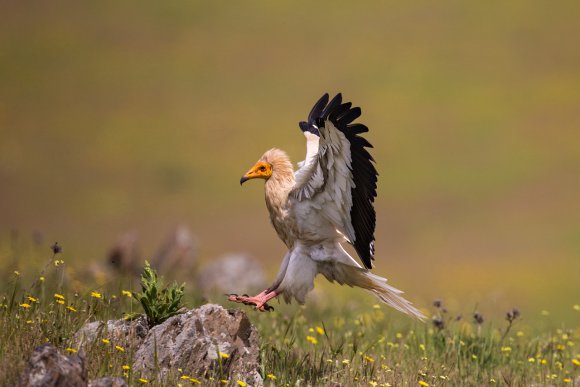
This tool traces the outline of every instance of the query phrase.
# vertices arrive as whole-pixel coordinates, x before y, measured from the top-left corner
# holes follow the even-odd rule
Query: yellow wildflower
[[[504,346],[500,348],[501,352],[507,353],[511,352],[512,348],[508,346]]]
[[[227,359],[231,356],[228,354],[223,352],[219,352],[219,356],[224,359]]]
[[[572,361],[573,365],[576,367],[580,366],[580,360],[576,358],[573,358]]]
[[[530,357],[526,360],[530,363],[535,363],[535,358],[531,357]]]
[[[45,281],[45,277],[44,276],[40,276],[42,277],[39,277],[40,282],[44,282]]]
[[[56,293],[54,295],[55,300],[56,299],[65,300],[65,297],[63,295]]]
[[[77,311],[74,307],[69,305],[69,306],[66,307],[66,309],[72,312],[77,312]]]
[[[238,380],[236,381],[239,386],[244,387],[248,385],[244,382],[244,381]]]
[[[190,378],[190,382],[193,384],[200,384],[202,383],[198,380],[194,378]]]
[[[362,358],[367,362],[372,363],[374,362],[374,359],[372,357],[366,355]]]
[[[568,377],[566,378],[564,378],[563,381],[565,383],[571,383],[572,381],[572,379]]]
[[[374,387],[378,386],[378,383],[375,381],[370,381],[369,384],[370,386]]]
[[[267,378],[271,380],[275,380],[277,379],[275,375],[270,373],[271,374],[267,374]]]
[[[106,344],[110,344],[110,340],[108,339],[102,339],[102,341],[101,339],[102,343]]]
[[[123,352],[126,350],[122,347],[117,345],[115,347],[118,351]]]
[[[123,364],[122,369],[126,371],[130,370],[130,366],[128,365],[124,365]]]
[[[144,384],[146,384],[150,382],[146,379],[141,378],[139,379],[138,380],[138,381]]]
[[[428,387],[429,385],[428,383],[422,380],[421,379],[418,383],[419,385],[424,387]]]
[[[347,359],[343,359],[345,360],[342,360],[342,364],[344,365],[348,365],[350,362],[351,361]]]
[[[191,378],[187,375],[183,375],[179,378],[185,380],[187,380]]]
[[[65,303],[65,301],[61,299],[56,299],[55,301],[59,304],[64,305]]]
[[[68,347],[70,348],[66,348],[66,351],[70,353],[76,353],[77,351],[76,349],[72,348]]]
[[[424,352],[426,349],[424,344],[420,344],[419,347],[420,350]]]
[[[91,292],[91,297],[95,298],[100,299],[102,298],[102,294],[98,292],[94,291]]]
[[[27,303],[22,303],[21,305],[20,303],[20,307],[25,308],[23,309],[27,309],[31,307],[31,305]]]
[[[474,354],[472,354],[472,358],[473,360],[477,360],[478,358],[478,356]]]
[[[33,322],[33,320],[28,320],[27,319],[26,324],[32,324]]]
[[[307,341],[308,341],[314,345],[316,345],[318,342],[316,338],[312,336],[308,336],[306,337]]]
[[[15,276],[18,277],[22,274],[18,271],[14,271]]]
[[[219,383],[224,384],[228,384],[229,382],[229,380],[223,379],[219,381],[221,382]]]
[[[400,333],[396,333],[396,335],[395,335],[397,339],[399,339],[403,338],[403,335]]]
[[[496,382],[497,381],[493,378],[491,378],[490,381],[490,383],[495,384]]]
[[[123,295],[129,298],[132,298],[132,293],[131,291],[123,290],[122,291],[122,295]]]
[[[29,301],[33,303],[37,302],[39,301],[35,298],[31,296],[27,296],[27,298]]]
[[[315,328],[317,333],[320,335],[324,335],[325,333],[324,329],[322,327],[318,326]]]

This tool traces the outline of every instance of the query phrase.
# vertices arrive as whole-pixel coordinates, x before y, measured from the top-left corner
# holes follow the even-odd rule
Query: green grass
[[[259,313],[245,307],[261,337],[262,374],[268,385],[327,385],[334,382],[350,385],[491,385],[571,384],[580,374],[580,327],[578,323],[579,305],[571,306],[566,320],[544,322],[550,316],[528,315],[525,310],[511,321],[483,316],[483,321],[476,322],[472,313],[459,317],[455,310],[448,310],[445,302],[424,311],[434,319],[422,324],[363,297],[357,302],[344,296],[343,288],[324,288],[313,296],[306,306],[279,305],[273,313]],[[123,286],[123,278],[110,278],[106,287],[78,287],[58,255],[51,258],[43,272],[11,273],[0,293],[0,358],[0,378],[7,386],[14,383],[34,347],[46,342],[51,342],[64,352],[75,353],[72,337],[85,322],[120,317],[124,314],[138,312],[138,305]],[[139,376],[126,367],[131,365],[132,351],[130,343],[112,339],[104,332],[86,351],[89,377],[123,376],[133,385],[141,384]],[[165,380],[146,379],[152,385],[193,384],[196,379],[204,385],[220,385],[225,375],[185,375],[176,370]],[[191,307],[199,304],[199,296],[190,288],[188,296]],[[219,301],[227,307],[234,307],[220,296]],[[505,311],[494,311],[493,315],[502,315]],[[230,380],[228,385],[236,385],[237,381]]]

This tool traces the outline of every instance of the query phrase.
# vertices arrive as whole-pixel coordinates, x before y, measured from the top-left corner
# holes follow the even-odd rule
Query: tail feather
[[[397,310],[423,321],[427,318],[407,300],[402,295],[404,292],[387,284],[387,279],[374,274],[366,269],[335,262],[331,264],[326,264],[321,267],[319,266],[320,273],[324,275],[330,282],[334,281],[354,287],[359,287],[367,290],[372,293],[383,302]]]
[[[400,311],[416,318],[423,321],[427,318],[418,309],[413,306],[411,302],[406,299],[402,296],[404,292],[387,284],[387,280],[384,278],[373,274],[367,271],[364,275],[369,279],[370,287],[360,286],[370,291],[374,294],[382,301],[388,305]]]

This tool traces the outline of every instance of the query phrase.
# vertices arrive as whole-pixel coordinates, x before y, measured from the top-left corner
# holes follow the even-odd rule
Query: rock
[[[127,387],[127,385],[126,380],[120,377],[104,377],[102,378],[96,379],[89,381],[88,386],[89,387]]]
[[[139,250],[138,243],[139,237],[137,231],[131,230],[121,235],[115,244],[110,250],[107,255],[107,261],[113,268],[123,274],[137,274],[141,271],[143,264]]]
[[[160,246],[155,254],[148,259],[151,265],[161,274],[165,274],[190,275],[194,271],[197,260],[197,243],[189,228],[184,225],[180,225],[171,231]],[[143,271],[144,260],[139,248],[139,236],[136,231],[132,230],[121,235],[109,251],[107,255],[107,260],[110,266],[116,271],[125,275],[138,275]]]
[[[78,354],[67,356],[59,353],[55,346],[49,344],[45,344],[35,348],[29,360],[25,370],[21,376],[17,384],[18,387],[50,387],[54,386],[63,387],[87,386],[88,379],[84,356],[82,352]]]
[[[194,270],[197,259],[197,244],[189,228],[183,225],[180,225],[170,233],[155,255],[151,258],[150,262],[151,266],[158,270],[158,272],[163,274],[170,273],[190,275]]]
[[[184,374],[198,378],[213,376],[221,379],[242,380],[251,385],[263,386],[263,381],[259,373],[259,338],[256,330],[251,324],[246,314],[239,310],[227,310],[218,305],[207,304],[201,307],[170,318],[163,323],[151,328],[145,340],[134,355],[133,371],[161,379],[178,368],[182,369]]]
[[[208,294],[212,292],[244,294],[256,293],[262,290],[267,286],[265,274],[259,262],[253,258],[246,255],[234,254],[230,254],[218,259],[201,270],[197,278],[197,284],[204,294]]]
[[[87,345],[92,345],[96,341],[102,339],[108,339],[116,345],[120,345],[129,348],[136,349],[144,340],[149,330],[147,322],[145,317],[142,316],[130,321],[121,319],[119,320],[110,320],[106,322],[101,321],[97,321],[85,324],[75,335],[73,339],[73,346],[79,348],[86,348]]]

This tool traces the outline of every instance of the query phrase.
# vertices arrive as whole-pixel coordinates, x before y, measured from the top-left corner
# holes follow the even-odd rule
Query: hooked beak
[[[270,172],[268,167],[262,162],[257,162],[254,166],[243,175],[240,180],[240,186],[246,181],[252,179],[260,178],[262,179],[266,179],[270,176],[271,172]]]

